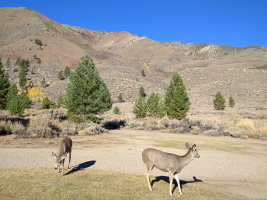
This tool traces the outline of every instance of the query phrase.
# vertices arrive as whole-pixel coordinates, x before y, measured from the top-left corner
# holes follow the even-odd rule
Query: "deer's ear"
[[[188,150],[190,147],[190,146],[186,141],[185,146]]]
[[[52,151],[52,156],[55,158],[58,156],[53,152]]]
[[[65,159],[67,157],[67,153],[66,153],[62,155],[60,159],[60,161]]]
[[[196,145],[195,143],[192,147],[193,150],[196,150]]]

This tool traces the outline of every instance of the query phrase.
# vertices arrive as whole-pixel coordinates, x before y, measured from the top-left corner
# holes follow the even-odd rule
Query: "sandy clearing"
[[[245,196],[251,199],[267,198],[267,146],[267,142],[256,140],[243,140],[226,137],[220,138],[211,138],[215,140],[227,140],[247,144],[252,148],[244,152],[227,152],[211,150],[203,150],[199,149],[200,159],[195,159],[187,166],[183,170],[180,174],[180,180],[193,181],[193,176],[207,183],[220,184],[226,186],[233,193]],[[71,165],[72,167],[85,163],[94,163],[88,168],[113,170],[118,171],[123,171],[138,174],[145,174],[145,166],[142,160],[141,155],[142,151],[148,147],[153,147],[153,143],[149,141],[131,139],[130,135],[155,135],[165,137],[196,137],[191,135],[176,135],[157,132],[150,132],[127,130],[111,131],[112,137],[117,137],[125,142],[121,144],[101,147],[85,148],[75,144],[75,136],[73,139],[74,142]],[[51,155],[51,151],[56,149],[56,147],[52,149],[48,148],[4,148],[0,149],[0,168],[4,169],[45,167],[46,168],[53,167],[54,160]],[[171,148],[157,147],[159,149],[181,155],[185,153],[186,149],[175,149]],[[167,173],[154,169],[151,174],[157,176],[168,176]]]

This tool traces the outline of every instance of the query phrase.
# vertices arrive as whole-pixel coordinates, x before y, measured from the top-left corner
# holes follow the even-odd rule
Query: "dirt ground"
[[[74,167],[91,163],[90,168],[120,171],[124,171],[137,174],[145,174],[146,167],[142,160],[141,155],[142,151],[146,148],[151,147],[157,148],[167,152],[171,152],[180,155],[186,154],[186,149],[181,149],[161,147],[155,147],[155,142],[148,140],[139,140],[134,138],[137,136],[151,136],[164,137],[210,139],[220,141],[228,141],[242,144],[248,147],[244,150],[236,152],[229,151],[220,151],[212,149],[202,149],[202,146],[197,144],[200,159],[195,159],[187,166],[183,170],[179,175],[180,180],[189,181],[193,181],[195,178],[207,183],[216,184],[226,187],[229,192],[242,196],[248,199],[267,199],[267,141],[249,139],[245,140],[228,137],[211,137],[195,135],[173,134],[154,131],[152,132],[123,129],[121,130],[114,130],[104,134],[89,136],[73,136],[73,148],[71,166]],[[0,169],[31,168],[45,167],[46,168],[53,167],[54,160],[50,153],[57,150],[57,144],[61,138],[49,139],[17,139],[13,136],[0,136]],[[151,174],[154,176],[168,176],[168,173],[162,172],[154,168]]]

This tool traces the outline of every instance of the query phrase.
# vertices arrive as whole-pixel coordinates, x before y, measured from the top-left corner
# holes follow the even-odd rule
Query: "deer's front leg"
[[[175,178],[177,182],[180,195],[181,194],[182,195],[180,184],[179,178],[177,173],[176,175],[175,173]]]

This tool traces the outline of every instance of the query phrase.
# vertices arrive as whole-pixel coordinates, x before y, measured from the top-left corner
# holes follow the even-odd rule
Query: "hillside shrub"
[[[120,114],[120,110],[118,106],[115,106],[113,110],[113,113],[116,114]]]
[[[28,135],[29,137],[40,138],[50,138],[56,136],[59,130],[55,124],[53,124],[53,121],[48,118],[31,118],[27,130]]]

